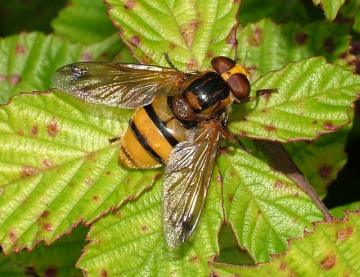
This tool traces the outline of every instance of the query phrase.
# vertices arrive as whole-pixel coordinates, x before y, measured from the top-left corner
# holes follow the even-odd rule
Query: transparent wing
[[[91,103],[96,103],[125,108],[135,108],[149,104],[156,94],[175,92],[180,86],[183,80],[188,79],[191,75],[169,68],[132,64],[127,64],[112,62],[83,62],[66,65],[57,70],[55,77],[55,81],[56,87],[71,94]]]
[[[205,123],[202,127],[191,130],[186,141],[179,143],[172,151],[165,171],[164,190],[164,228],[167,244],[173,247],[185,241],[193,231],[197,223],[203,207],[211,178],[218,147],[218,143],[220,136],[220,127],[218,121],[210,121]]]

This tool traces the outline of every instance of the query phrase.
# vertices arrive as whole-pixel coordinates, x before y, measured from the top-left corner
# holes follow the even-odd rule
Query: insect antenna
[[[248,49],[246,52],[244,61],[243,65],[246,69],[246,64],[249,51]]]

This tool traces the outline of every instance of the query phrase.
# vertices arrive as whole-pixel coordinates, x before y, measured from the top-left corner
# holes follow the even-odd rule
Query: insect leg
[[[250,97],[243,103],[248,102],[255,100],[256,101],[254,109],[257,107],[260,99],[260,97],[265,97],[265,98],[269,97],[272,93],[278,93],[278,89],[274,88],[270,88],[272,89],[261,89],[256,91],[255,96]]]
[[[120,137],[116,137],[108,139],[110,144],[120,140],[122,138]]]
[[[168,54],[166,53],[163,54],[165,59],[171,68],[175,69],[177,71],[181,71],[176,67],[175,66],[170,59]]]
[[[229,131],[227,127],[221,127],[220,130],[221,133],[224,138],[233,143],[236,142],[236,139],[234,135]]]

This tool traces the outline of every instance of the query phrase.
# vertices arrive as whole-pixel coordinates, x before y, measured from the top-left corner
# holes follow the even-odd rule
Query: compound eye
[[[240,73],[236,73],[236,74],[231,75],[227,82],[231,90],[237,101],[238,102],[242,102],[248,99],[249,98],[250,90],[250,85],[249,81],[245,75]]]
[[[235,62],[229,58],[228,57],[220,56],[219,56],[212,59],[211,62],[213,68],[217,73],[221,74],[228,71],[235,66]]]

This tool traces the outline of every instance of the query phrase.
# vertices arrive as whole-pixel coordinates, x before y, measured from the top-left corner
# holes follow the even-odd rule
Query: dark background
[[[53,0],[50,2],[42,0],[0,0],[0,37],[3,37],[25,31],[41,31],[47,33],[52,32],[50,21],[56,17],[59,10],[67,5],[67,0]],[[328,190],[328,194],[324,201],[327,207],[330,208],[360,200],[360,153],[359,149],[360,137],[360,103],[357,103],[356,115],[353,128],[349,135],[346,150],[348,154],[348,162],[344,169],[340,172],[337,180],[331,184]],[[265,4],[271,6],[278,5],[282,11],[282,18],[276,17],[274,10],[269,9],[269,14],[259,14],[259,19],[264,16],[273,17],[272,19],[276,21],[293,20],[301,23],[305,16],[310,16],[312,20],[323,19],[322,11],[314,6],[310,0],[306,1],[302,1],[304,4],[304,9],[298,13],[298,18],[294,18],[292,14],[287,14],[287,9],[291,9],[291,4],[286,6],[286,9],[282,7],[280,1],[269,1]],[[360,74],[360,40],[358,35],[354,34],[353,38],[358,41],[353,41],[353,54],[358,57],[358,69]],[[251,4],[245,8],[251,9]],[[242,2],[246,5],[246,0]],[[247,17],[243,19],[247,22]],[[305,14],[302,17],[301,13]]]

